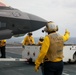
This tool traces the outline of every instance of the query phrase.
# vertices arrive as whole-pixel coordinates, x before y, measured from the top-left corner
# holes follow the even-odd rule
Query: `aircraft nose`
[[[31,26],[32,30],[35,29],[35,30],[39,29],[43,27],[47,24],[47,21],[44,19],[34,15],[30,14],[28,14],[28,16],[30,20],[31,25],[32,27]]]

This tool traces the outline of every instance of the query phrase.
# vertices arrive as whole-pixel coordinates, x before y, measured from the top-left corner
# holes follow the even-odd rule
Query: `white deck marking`
[[[17,47],[13,46],[15,47],[5,47],[8,48],[23,48],[20,46],[15,46]]]
[[[63,73],[63,75],[69,75],[71,74]]]
[[[0,61],[27,61],[27,59],[15,58],[0,58]]]

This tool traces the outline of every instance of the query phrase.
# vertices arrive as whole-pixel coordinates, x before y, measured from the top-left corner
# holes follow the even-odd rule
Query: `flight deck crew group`
[[[41,64],[42,63],[43,64],[42,69],[42,71],[43,75],[62,75],[63,69],[63,64],[64,66],[63,61],[63,56],[64,58],[63,52],[64,42],[65,42],[69,39],[70,35],[70,32],[67,30],[66,30],[64,35],[63,36],[58,33],[57,34],[58,28],[59,27],[55,25],[54,22],[50,21],[50,23],[49,21],[43,31],[45,31],[45,32],[49,34],[47,35],[46,35],[44,39],[42,38],[40,38],[38,44],[36,45],[42,45],[40,49],[40,52],[35,62],[35,71],[38,71],[39,67]],[[34,39],[32,35],[32,31],[31,33],[30,31],[24,39],[23,44],[22,42],[23,47],[25,45],[34,45],[35,43]],[[1,58],[5,58],[6,56],[5,50],[6,44],[6,40],[0,40],[0,46]]]
[[[64,66],[63,61],[63,56],[64,58],[63,52],[64,42],[65,42],[69,39],[70,35],[70,32],[67,30],[66,30],[64,35],[63,36],[58,33],[57,34],[58,29],[58,25],[57,27],[53,21],[50,21],[50,23],[49,21],[43,31],[44,31],[49,34],[45,36],[44,39],[41,39],[40,37],[38,44],[36,45],[41,45],[40,52],[35,62],[35,71],[37,72],[41,64],[42,64],[41,69],[42,67],[42,75],[62,75],[63,69],[63,64]],[[32,34],[30,31],[26,37],[25,37],[23,42],[23,46],[26,45],[30,45],[35,44],[34,37],[33,39]]]
[[[70,32],[67,30],[66,30],[64,35],[63,36],[58,33],[57,34],[58,29],[58,25],[57,27],[54,22],[51,21],[47,23],[46,28],[44,28],[44,31],[48,33],[49,34],[45,36],[43,43],[41,47],[40,53],[39,54],[35,62],[35,71],[37,72],[39,68],[39,67],[41,64],[43,60],[43,67],[42,65],[43,69],[43,75],[62,75],[63,67],[64,63],[63,65],[63,59],[64,55],[63,54],[63,50],[64,42],[68,40],[70,36]]]

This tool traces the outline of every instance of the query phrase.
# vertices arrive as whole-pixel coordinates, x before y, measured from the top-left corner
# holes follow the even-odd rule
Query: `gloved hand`
[[[39,66],[35,65],[35,71],[38,72],[39,68]]]
[[[24,44],[23,46],[22,44],[22,48],[25,48]]]
[[[66,28],[65,33],[71,34],[70,33]]]

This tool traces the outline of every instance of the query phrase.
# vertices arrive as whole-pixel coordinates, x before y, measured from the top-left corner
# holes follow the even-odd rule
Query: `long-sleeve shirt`
[[[48,36],[45,36],[43,43],[41,48],[40,53],[38,57],[35,62],[35,65],[40,65],[47,53],[49,48],[51,39],[50,40]],[[65,43],[69,38],[70,36],[70,32],[67,31],[62,37]],[[56,62],[61,60],[63,60],[58,58],[53,61],[54,62]]]
[[[28,34],[24,39],[23,43],[22,44],[24,45],[35,44],[34,38],[32,36],[28,36]]]

